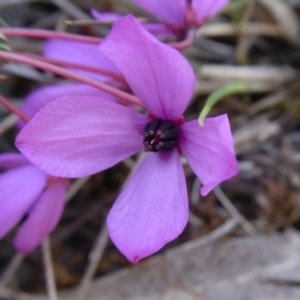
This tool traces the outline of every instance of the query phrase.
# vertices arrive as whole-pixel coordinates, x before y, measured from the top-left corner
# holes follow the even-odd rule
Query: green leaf
[[[6,41],[7,40],[5,36],[0,32],[0,41]]]
[[[210,94],[199,116],[198,121],[201,127],[203,127],[205,119],[214,105],[220,101],[228,96],[235,94],[239,94],[247,92],[248,88],[245,84],[239,83],[235,83],[237,84],[229,84],[222,87],[216,90]]]
[[[3,51],[9,51],[9,52],[13,50],[4,42],[1,42],[0,40],[0,50]]]
[[[1,18],[0,19],[0,27],[8,27],[7,23]]]

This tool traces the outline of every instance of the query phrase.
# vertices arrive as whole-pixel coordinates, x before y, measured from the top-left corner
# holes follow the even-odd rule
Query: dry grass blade
[[[275,84],[281,84],[297,78],[298,75],[297,72],[290,68],[277,67],[273,66],[236,66],[214,65],[204,65],[199,68],[199,73],[198,73],[201,77],[218,79],[221,80],[235,80],[244,82],[246,84],[247,82],[251,83],[256,82],[256,83]]]
[[[17,122],[19,120],[17,116],[13,114],[11,114],[6,117],[0,122],[0,136],[5,133],[5,132],[13,127]]]
[[[77,7],[71,3],[67,1],[63,0],[53,0],[51,1],[55,4],[68,14],[73,17],[77,19],[91,19],[90,15],[87,14],[82,11]]]
[[[252,235],[257,232],[256,231],[254,227],[241,215],[228,198],[219,186],[217,186],[214,190],[214,192],[216,196],[232,217],[234,219],[235,219],[248,234]]]
[[[270,12],[276,20],[280,26],[287,40],[289,40],[292,44],[299,45],[300,43],[300,22],[295,12],[287,2],[282,0],[259,0]]]
[[[0,5],[0,7],[3,7],[11,5],[19,5],[23,4],[21,5],[28,4],[34,2],[42,2],[42,0],[1,0]]]
[[[55,281],[55,277],[53,268],[53,264],[51,254],[51,247],[49,238],[45,238],[45,239],[42,244],[43,257],[45,272],[45,276],[48,294],[50,300],[59,300],[58,297],[56,285]]]
[[[247,59],[247,55],[249,46],[249,37],[244,31],[240,31],[237,47],[236,52],[237,61],[241,64],[245,64]],[[254,11],[254,4],[253,0],[251,0],[247,3],[247,7],[245,12],[244,13],[243,18],[241,23],[243,24],[248,23]]]
[[[23,261],[25,256],[19,253],[16,253],[11,260],[3,273],[0,280],[0,291],[2,288],[6,288],[8,284],[9,284],[16,272],[19,267]]]
[[[250,115],[254,115],[262,111],[279,104],[285,101],[289,100],[289,99],[291,92],[290,90],[283,90],[270,95],[262,99],[258,102],[254,104],[248,109],[247,113]]]
[[[284,34],[280,26],[269,24],[258,23],[248,24],[243,24],[239,30],[232,24],[227,24],[218,23],[206,25],[197,30],[196,36],[200,36],[211,37],[211,38],[216,37],[228,37],[235,36],[239,32],[245,35],[257,35],[273,37],[279,37],[283,38]]]
[[[279,123],[274,121],[269,121],[265,116],[259,116],[248,122],[243,126],[238,129],[238,130],[234,132],[234,138],[235,150],[236,154],[241,154],[246,152],[253,148],[254,145],[258,145],[265,141],[271,137],[277,135],[281,132],[281,128]]]
[[[96,240],[93,248],[89,256],[89,263],[88,267],[87,267],[80,285],[76,300],[82,300],[86,299],[86,295],[88,294],[89,287],[91,283],[93,277],[96,271],[105,249],[109,239],[106,226],[103,226],[103,227],[98,236]]]
[[[92,176],[88,176],[88,177],[81,178],[76,180],[69,189],[67,193],[66,200],[66,202],[70,201],[71,198],[84,186],[91,177]]]
[[[7,74],[12,75],[18,76],[37,81],[41,82],[46,81],[46,76],[45,76],[38,71],[31,67],[17,64],[11,63],[9,64],[3,65],[0,70]]]
[[[206,235],[195,240],[194,241],[192,240],[185,244],[179,246],[179,247],[172,250],[172,254],[174,255],[175,254],[176,256],[176,252],[188,251],[192,249],[194,249],[200,246],[205,245],[212,242],[222,238],[231,232],[237,227],[239,223],[235,219],[231,218],[225,222],[221,225]]]

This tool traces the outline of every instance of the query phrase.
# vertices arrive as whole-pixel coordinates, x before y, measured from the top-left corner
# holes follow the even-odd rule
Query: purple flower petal
[[[129,182],[113,206],[107,218],[107,224],[110,237],[119,250],[126,256],[129,261],[136,263],[141,259],[150,255],[158,251],[166,244],[180,235],[186,225],[188,217],[188,200],[184,173],[177,150],[166,154],[149,153]]]
[[[41,109],[47,104],[54,100],[64,96],[83,96],[100,97],[104,97],[108,100],[116,102],[116,98],[113,96],[90,86],[82,84],[61,84],[57,85],[49,86],[38,89],[31,93],[26,97],[24,102],[22,106],[22,111],[26,115],[31,118]],[[22,129],[25,125],[24,121],[19,121],[18,126],[19,129]]]
[[[182,153],[186,158],[192,169],[202,182],[201,194],[204,196],[208,194],[212,189],[223,181],[235,176],[238,172],[238,166],[234,151],[233,140],[227,115],[220,115],[220,116],[206,119],[204,128],[200,127],[197,120],[185,123],[181,126],[180,142],[179,142]]]
[[[59,40],[49,40],[45,42],[44,51],[44,56],[48,58],[85,65],[90,67],[103,69],[104,70],[111,71],[117,73],[121,73],[114,64],[98,51],[98,47],[97,45],[78,42],[73,41]],[[111,79],[108,77],[91,72],[74,69],[79,73],[83,75],[91,77],[97,79],[101,81],[106,81]]]
[[[46,174],[35,167],[31,166],[23,166],[6,172],[0,175],[0,238],[7,234],[21,219],[42,191],[46,183]]]
[[[97,20],[103,22],[114,22],[123,17],[119,14],[108,12],[104,12],[100,13],[100,12],[93,8],[92,7],[91,12],[90,10],[92,16]]]
[[[110,167],[130,156],[143,149],[143,130],[148,121],[146,117],[134,111],[134,110],[100,98],[82,97],[74,97],[60,98],[50,103],[43,109],[25,126],[16,139],[16,145],[29,161],[38,166],[43,170],[54,176],[74,178],[72,177],[82,177],[93,174]]]
[[[170,37],[174,37],[174,33],[170,30],[163,24],[155,23],[142,23],[143,27],[153,35],[157,37],[164,37],[162,38]],[[101,13],[96,10],[92,7],[91,12],[92,16],[96,19],[103,22],[111,22],[113,23],[117,21],[122,18],[122,15],[114,13],[110,13],[104,12],[106,13]]]
[[[142,8],[146,11],[151,14],[165,23],[173,24],[178,25],[182,25],[184,20],[184,15],[186,4],[186,0],[149,0],[130,0],[134,3]]]
[[[142,23],[143,27],[153,35],[158,38],[161,38],[174,37],[174,33],[168,28],[163,24],[155,23]]]
[[[62,184],[58,184],[46,189],[42,194],[38,200],[31,209],[28,217],[21,227],[14,241],[14,245],[17,251],[21,252],[25,254],[33,250],[36,246],[40,244],[47,235],[54,229],[58,222],[62,214],[64,207],[65,201],[66,191]]]
[[[22,155],[17,153],[6,153],[0,155],[0,168],[3,169],[12,169],[30,164],[26,158]]]
[[[178,120],[182,115],[194,91],[195,77],[192,68],[184,57],[177,51],[161,43],[142,27],[142,26],[133,16],[129,15],[115,23],[111,32],[99,48],[108,58],[112,60],[121,71],[133,91],[139,99],[152,114],[163,119]]]
[[[220,11],[228,4],[229,0],[193,0],[192,2],[192,6],[194,9],[196,13],[197,18],[197,22],[201,25],[218,13]]]

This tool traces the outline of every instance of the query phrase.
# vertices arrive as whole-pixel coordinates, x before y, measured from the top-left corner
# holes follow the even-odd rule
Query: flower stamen
[[[144,131],[144,142],[143,140],[144,145],[148,151],[157,152],[167,152],[171,150],[176,147],[178,142],[179,130],[172,121],[168,120],[156,119],[146,125]]]

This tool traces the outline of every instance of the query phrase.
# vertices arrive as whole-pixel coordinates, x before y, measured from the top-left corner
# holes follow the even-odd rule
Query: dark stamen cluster
[[[165,121],[161,119],[156,119],[151,122],[147,124],[144,130],[144,135],[145,135],[143,143],[148,150],[154,152],[167,152],[171,150],[176,146],[178,142],[179,130],[172,121],[167,120]]]

